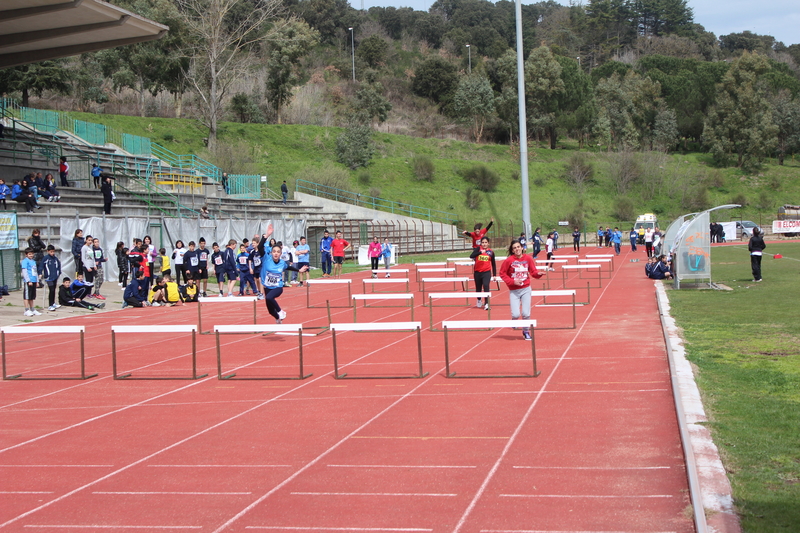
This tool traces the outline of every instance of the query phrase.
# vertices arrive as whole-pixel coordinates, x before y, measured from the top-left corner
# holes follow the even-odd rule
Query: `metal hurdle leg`
[[[531,337],[532,370],[532,374],[507,374],[485,375],[459,375],[455,372],[450,372],[450,367],[448,327],[443,326],[445,345],[445,356],[446,370],[445,377],[449,378],[468,379],[499,378],[533,378],[538,377],[541,373],[537,368],[534,328],[530,326],[529,330]]]
[[[85,366],[85,331],[78,332],[80,336],[80,376],[70,377],[49,377],[45,376],[41,377],[23,377],[23,373],[11,375],[7,375],[6,333],[0,330],[0,343],[2,346],[2,380],[15,380],[20,381],[33,380],[37,381],[56,380],[86,380],[98,376],[98,373],[86,375]]]
[[[418,358],[418,375],[408,376],[352,376],[348,377],[347,373],[340,373],[338,362],[338,350],[336,336],[336,330],[332,329],[333,350],[334,362],[334,376],[336,380],[343,379],[361,380],[368,379],[420,379],[428,376],[429,373],[423,371],[422,351],[421,329],[418,325],[415,329],[417,338]],[[399,330],[390,330],[394,332]]]
[[[192,375],[189,377],[161,377],[155,376],[149,377],[133,377],[131,372],[122,375],[118,374],[117,367],[116,333],[112,327],[112,371],[114,380],[197,380],[208,376],[208,374],[197,375],[197,330],[192,330]]]
[[[304,374],[303,336],[303,330],[301,327],[297,332],[298,337],[299,363],[299,375],[296,377],[243,377],[235,378],[236,372],[222,376],[220,331],[215,331],[216,343],[218,380],[228,380],[232,379],[241,380],[303,380],[313,375],[312,373]],[[261,336],[269,335],[271,333],[265,333]]]

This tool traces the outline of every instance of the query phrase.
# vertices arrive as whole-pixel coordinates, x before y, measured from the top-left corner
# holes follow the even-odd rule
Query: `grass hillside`
[[[369,167],[350,172],[336,162],[335,142],[342,129],[311,126],[222,123],[219,132],[219,148],[212,155],[204,146],[205,129],[196,120],[148,118],[71,113],[75,118],[104,124],[124,132],[148,137],[177,154],[196,154],[233,173],[266,173],[273,189],[285,178],[292,189],[296,179],[319,180],[342,174],[341,187],[366,195],[376,194],[389,200],[451,212],[465,225],[494,218],[506,228],[513,222],[515,230],[520,227],[521,209],[519,170],[515,152],[508,146],[422,138],[376,132],[373,136],[377,151]],[[656,212],[664,222],[679,215],[715,205],[737,203],[747,205],[739,212],[723,212],[720,217],[749,219],[768,225],[780,205],[800,202],[800,162],[788,160],[784,167],[770,162],[758,174],[746,174],[735,168],[713,168],[710,155],[693,153],[684,154],[636,153],[628,156],[583,150],[583,164],[591,167],[592,175],[582,187],[569,183],[564,173],[579,152],[576,145],[560,150],[550,150],[532,143],[529,149],[529,171],[532,225],[550,228],[560,220],[583,221],[589,231],[598,224],[627,226],[638,213]],[[484,164],[498,175],[499,183],[492,193],[477,192],[480,204],[471,210],[465,203],[466,190],[472,186],[460,174],[477,164]],[[416,180],[411,162],[415,156],[427,156],[434,162],[432,182]]]

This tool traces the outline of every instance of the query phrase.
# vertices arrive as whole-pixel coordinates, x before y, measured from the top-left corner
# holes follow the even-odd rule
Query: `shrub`
[[[760,210],[768,210],[772,211],[774,208],[774,204],[768,193],[765,191],[761,191],[757,200],[756,205]]]
[[[474,210],[479,208],[482,202],[482,197],[479,191],[471,187],[468,187],[465,192],[465,204],[468,209]]]
[[[337,189],[350,191],[350,175],[348,171],[333,163],[327,160],[321,167],[313,166],[307,166],[294,174],[294,179],[302,179]]]
[[[594,169],[586,154],[582,152],[576,152],[570,158],[565,165],[564,179],[578,194],[583,193],[587,185],[592,179],[594,175]]]
[[[619,221],[629,221],[635,219],[634,206],[633,201],[627,197],[621,196],[616,199],[614,203],[614,216]]]
[[[369,195],[372,197],[379,198],[381,194],[381,189],[376,187],[371,187],[369,190]]]
[[[749,205],[749,203],[747,198],[744,194],[740,193],[731,198],[731,203],[734,204],[738,204],[744,207],[745,206]]]
[[[419,181],[423,181],[432,182],[434,174],[434,163],[430,157],[422,155],[417,155],[412,158],[411,163],[415,178]]]
[[[642,175],[642,171],[641,167],[636,159],[636,154],[631,151],[626,150],[609,155],[609,175],[611,179],[616,193],[620,195],[627,193],[631,188],[635,184],[639,181]]]
[[[351,169],[355,169],[359,167],[366,167],[371,160],[375,150],[372,140],[372,131],[369,125],[365,124],[357,124],[353,123],[336,139],[336,148],[337,160]]]
[[[485,165],[476,165],[463,172],[463,178],[467,181],[475,185],[480,191],[487,192],[491,192],[495,190],[499,182],[499,176]]]
[[[371,183],[371,176],[370,172],[365,169],[360,170],[357,175],[357,180],[360,185],[366,186]]]
[[[521,174],[519,170],[514,170],[513,172],[512,170],[511,176],[512,180],[517,181],[519,181],[521,177]]]

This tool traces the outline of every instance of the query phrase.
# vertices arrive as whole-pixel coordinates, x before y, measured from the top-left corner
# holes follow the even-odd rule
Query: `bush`
[[[757,200],[756,205],[760,210],[769,211],[774,211],[774,204],[768,193],[765,191],[761,191]]]
[[[368,124],[351,124],[336,140],[336,152],[338,161],[353,170],[359,167],[366,167],[371,160],[375,150],[372,140],[372,130]]]
[[[380,188],[375,187],[371,187],[369,190],[369,194],[370,196],[375,198],[379,198],[382,192]]]
[[[481,191],[486,192],[490,192],[494,191],[499,183],[499,176],[493,171],[484,165],[476,165],[464,171],[462,175],[465,180],[473,184]]]
[[[479,191],[471,187],[468,187],[465,192],[465,204],[468,209],[473,210],[478,209],[482,202],[482,197]]]
[[[616,199],[614,203],[614,216],[619,221],[629,221],[635,219],[634,206],[633,202],[630,198],[622,196]]]
[[[357,173],[357,180],[360,185],[366,186],[371,183],[371,175],[369,171],[363,169]]]
[[[642,171],[641,167],[636,159],[636,154],[631,151],[626,150],[621,152],[609,155],[609,174],[613,184],[616,194],[621,195],[627,193],[631,188],[635,184],[639,181],[642,175]]]
[[[519,181],[521,177],[521,174],[519,170],[514,170],[513,172],[512,170],[511,176],[512,180],[517,181]]]
[[[294,179],[301,179],[329,187],[349,191],[351,190],[350,181],[350,175],[348,171],[333,163],[327,160],[321,167],[311,166],[306,167],[294,174]]]
[[[740,193],[736,195],[731,199],[731,203],[734,204],[738,204],[744,207],[748,205],[749,205],[748,199],[745,195]]]
[[[565,165],[564,179],[574,190],[580,194],[584,192],[585,188],[592,179],[594,175],[594,169],[592,164],[590,163],[586,154],[582,152],[576,152],[570,158]]]
[[[427,156],[419,155],[413,157],[411,161],[411,165],[416,179],[419,181],[423,181],[432,182],[434,174],[434,165],[432,159]]]

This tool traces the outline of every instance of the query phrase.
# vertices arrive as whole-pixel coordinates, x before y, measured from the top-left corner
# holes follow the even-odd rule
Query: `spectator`
[[[672,275],[670,266],[671,266],[666,255],[661,255],[652,267],[649,277],[652,279],[671,279]]]
[[[203,205],[200,209],[199,213],[201,218],[204,219],[210,219],[210,215],[209,210],[207,205]]]
[[[83,237],[83,232],[80,228],[74,231],[74,236],[72,240],[71,251],[74,261],[75,266],[76,274],[83,274],[83,267],[81,257],[81,250],[84,244],[85,240]]]
[[[104,254],[104,250],[100,247],[100,242],[98,238],[93,238],[92,245],[92,250],[95,258],[96,272],[94,279],[94,283],[93,298],[103,300],[107,299],[99,293],[102,286],[104,281],[104,263],[107,262],[107,258]]]
[[[43,281],[47,284],[48,288],[49,307],[47,311],[54,311],[61,306],[55,302],[58,280],[61,274],[61,264],[59,259],[55,253],[55,247],[52,245],[47,245],[47,254],[42,261],[41,266]]]
[[[322,278],[330,278],[332,266],[331,245],[333,240],[328,230],[325,230],[323,237],[320,242],[320,246],[319,250],[321,254],[321,258]]]
[[[128,250],[124,245],[124,241],[118,241],[115,252],[119,274],[118,279],[118,285],[123,288],[127,286],[129,267],[128,254]]]
[[[46,248],[45,244],[42,240],[40,234],[40,230],[37,228],[32,231],[32,235],[28,239],[28,247],[32,249],[34,253],[34,260],[37,264],[41,271],[41,263],[44,256],[44,252]]]
[[[150,305],[156,307],[163,305],[167,306],[166,283],[163,277],[160,276],[156,278],[148,298]]]
[[[60,194],[58,191],[52,174],[48,173],[45,177],[45,188],[49,194],[48,201],[53,202],[60,202]]]
[[[77,301],[84,301],[91,296],[91,293],[93,286],[84,281],[83,276],[79,275],[70,285],[70,292]],[[103,308],[105,304],[101,302],[99,303],[95,303],[89,304],[94,308]]]
[[[97,273],[97,266],[94,258],[93,243],[93,238],[87,235],[84,246],[81,249],[81,259],[83,266],[84,276],[86,285],[91,286],[94,284],[94,279]],[[92,298],[93,296],[90,291],[87,297]]]
[[[23,281],[23,300],[25,308],[24,316],[34,316],[43,314],[35,309],[36,290],[39,281],[38,274],[38,268],[34,258],[34,252],[31,248],[27,248],[24,252],[25,257],[21,260],[21,270]]]
[[[100,185],[101,180],[102,168],[93,162],[91,170],[91,175],[93,179],[95,189],[96,188],[101,188],[101,183]]]
[[[6,184],[4,179],[0,178],[0,201],[4,210],[8,209],[7,208],[6,198],[11,194],[11,189]]]
[[[302,271],[302,267],[309,267],[310,248],[307,243],[305,235],[300,237],[300,242],[296,248],[296,256],[298,271],[299,286],[303,286],[304,278],[306,282],[310,279],[310,275],[307,268],[306,271]]]
[[[763,251],[766,247],[762,236],[761,231],[758,227],[753,227],[752,237],[751,237],[748,244],[748,251],[750,252],[751,264],[751,268],[754,282],[762,282],[761,263]]]
[[[237,262],[239,270],[240,287],[239,296],[244,296],[246,292],[246,287],[249,284],[253,294],[257,294],[258,290],[256,287],[252,268],[252,264],[249,258],[250,254],[247,252],[245,244],[240,244],[239,253],[237,256]]]
[[[103,211],[105,214],[110,215],[111,213],[111,205],[115,197],[113,191],[111,183],[112,177],[105,177],[101,186],[100,189],[102,191],[104,204]]]
[[[196,284],[194,279],[190,276],[187,280],[186,285],[180,286],[180,290],[183,301],[187,303],[193,303],[198,301],[198,288]],[[223,296],[223,292],[221,291],[219,296]]]
[[[166,253],[166,249],[162,247],[159,250],[159,256],[161,264],[161,270],[162,276],[166,277],[170,277],[170,282],[172,273],[170,257]]]
[[[27,187],[27,183],[24,179],[21,183],[19,180],[15,180],[11,189],[11,199],[19,203],[24,203],[26,208],[26,213],[32,213],[37,206],[35,198],[31,194]]]
[[[286,181],[284,180],[281,186],[282,202],[285,205],[287,203],[288,195],[288,187]]]
[[[76,298],[71,289],[70,277],[64,277],[62,283],[62,284],[59,288],[58,299],[60,306],[71,307],[77,307],[90,310],[94,310],[96,306],[94,306],[84,301],[83,298]],[[105,304],[100,303],[97,307]]]
[[[69,171],[69,166],[66,156],[63,156],[60,158],[59,171],[61,183],[61,186],[65,187],[69,187],[68,177]]]
[[[228,176],[226,172],[223,172],[221,180],[221,184],[225,193],[228,194],[230,193],[229,184],[229,180]]]
[[[149,306],[149,302],[147,302],[147,291],[145,282],[144,269],[139,269],[135,271],[135,277],[126,288],[123,294],[123,308],[127,306],[138,307]]]

